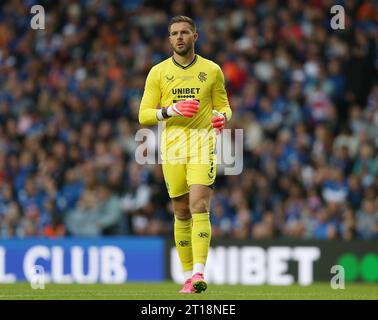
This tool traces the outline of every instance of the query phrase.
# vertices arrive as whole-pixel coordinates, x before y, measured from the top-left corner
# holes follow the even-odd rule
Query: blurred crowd
[[[218,63],[224,71],[227,89],[234,114],[228,127],[244,129],[244,169],[242,175],[218,176],[211,208],[213,238],[262,239],[282,238],[307,239],[378,239],[378,4],[373,0],[356,1],[300,0],[216,0],[210,1],[74,0],[10,0],[0,2],[0,238],[37,236],[172,235],[172,210],[160,166],[136,164],[134,155],[139,143],[135,141],[135,134],[139,128],[137,116],[146,76],[151,67],[171,55],[167,34],[167,24],[171,16],[183,14],[193,17],[198,27],[197,53]],[[30,7],[35,4],[41,4],[46,10],[45,30],[32,30]],[[345,8],[345,29],[332,30],[330,7],[337,2]]]

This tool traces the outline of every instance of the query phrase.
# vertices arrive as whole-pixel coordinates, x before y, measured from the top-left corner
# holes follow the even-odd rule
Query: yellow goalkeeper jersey
[[[181,100],[194,99],[199,101],[199,109],[193,118],[177,117],[172,117],[164,121],[164,126],[161,138],[161,152],[162,160],[173,160],[194,157],[207,148],[213,149],[215,137],[211,123],[212,109],[226,114],[226,119],[230,120],[232,113],[226,93],[223,73],[220,67],[215,63],[196,54],[194,60],[189,64],[185,66],[179,64],[171,57],[163,61],[152,68],[147,76],[144,93],[141,101],[139,113],[139,122],[143,125],[154,125],[158,123],[156,112],[158,107],[168,107]]]

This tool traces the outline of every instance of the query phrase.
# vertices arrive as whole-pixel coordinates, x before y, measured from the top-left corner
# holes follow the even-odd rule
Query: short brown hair
[[[189,17],[180,15],[181,16],[176,16],[172,18],[171,19],[168,26],[168,32],[170,33],[171,26],[175,23],[184,22],[188,23],[193,31],[194,32],[196,32],[196,26],[193,20]]]

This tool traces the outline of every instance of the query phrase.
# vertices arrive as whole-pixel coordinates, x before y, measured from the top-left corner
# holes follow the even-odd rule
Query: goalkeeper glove
[[[171,117],[178,117],[178,116],[191,118],[192,117],[198,112],[199,106],[199,102],[196,100],[183,100],[185,101],[180,101],[167,108],[167,115]]]
[[[212,113],[213,114],[212,121],[212,125],[216,133],[216,134],[220,134],[224,128],[226,120],[226,119],[225,115],[215,110],[213,110]]]

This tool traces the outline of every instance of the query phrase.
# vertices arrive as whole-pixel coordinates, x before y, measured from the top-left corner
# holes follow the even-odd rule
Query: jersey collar
[[[198,59],[198,57],[196,54],[194,58],[192,61],[192,63],[191,61],[188,65],[184,66],[180,64],[175,60],[173,56],[172,55],[172,60],[175,65],[183,69],[187,69],[195,64]]]

